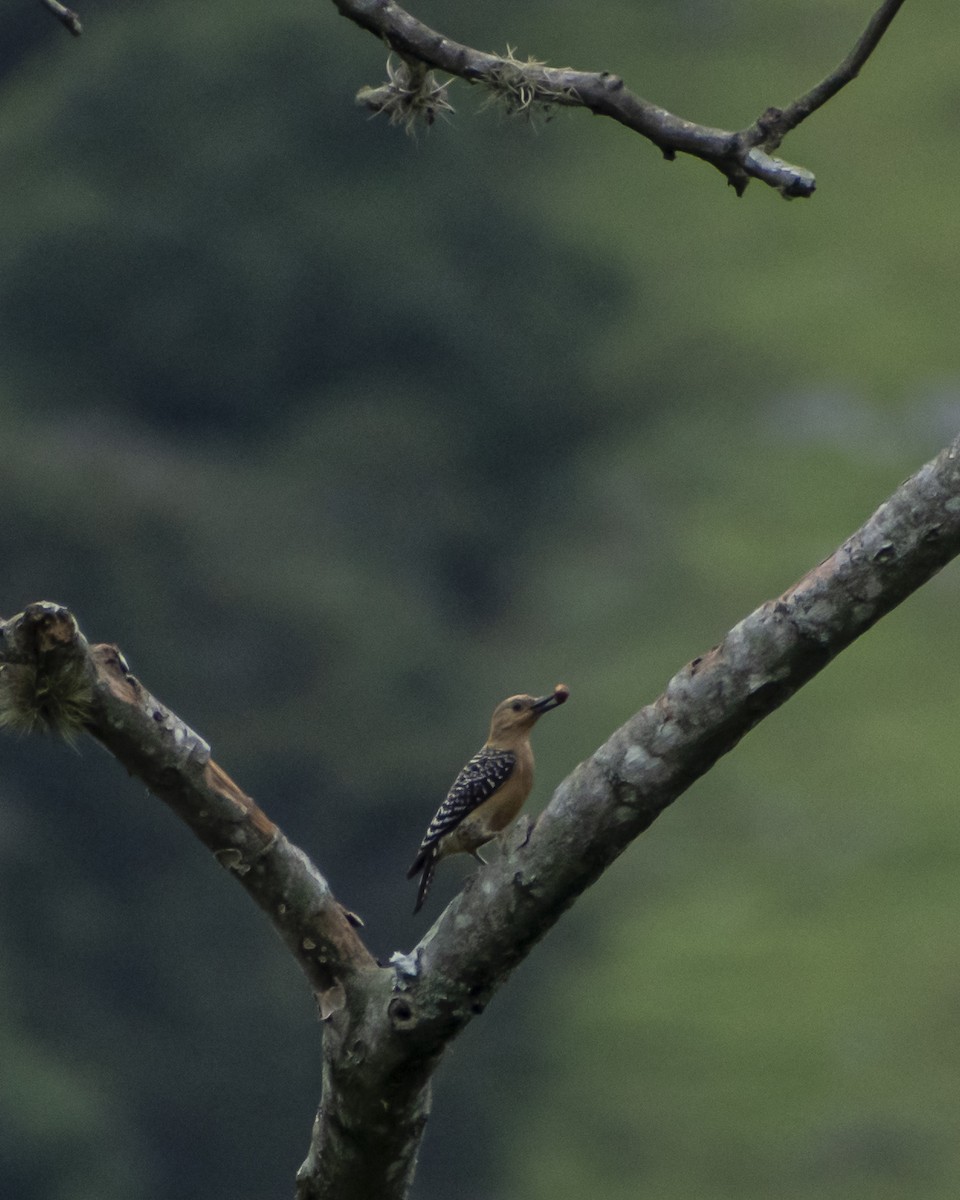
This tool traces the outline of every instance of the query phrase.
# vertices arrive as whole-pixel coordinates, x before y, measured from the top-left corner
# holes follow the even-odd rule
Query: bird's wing
[[[433,844],[457,826],[464,818],[492,795],[512,775],[516,762],[516,754],[507,750],[493,750],[484,748],[462,768],[450,789],[446,798],[431,822],[421,844],[421,851]]]

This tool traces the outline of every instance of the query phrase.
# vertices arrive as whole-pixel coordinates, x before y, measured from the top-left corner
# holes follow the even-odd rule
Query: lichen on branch
[[[773,156],[787,134],[858,76],[905,0],[884,0],[851,51],[834,70],[805,94],[784,107],[770,106],[750,125],[738,131],[720,129],[689,121],[639,96],[615,74],[550,67],[534,57],[521,61],[510,46],[505,55],[490,54],[462,44],[427,26],[393,0],[333,0],[341,14],[384,41],[406,64],[402,74],[388,62],[388,81],[376,88],[362,88],[357,100],[410,131],[421,119],[428,123],[450,108],[444,83],[430,82],[434,101],[422,89],[414,64],[420,64],[424,72],[441,71],[487,89],[510,114],[561,107],[579,107],[610,118],[654,143],[668,161],[683,153],[707,162],[723,174],[739,196],[753,178],[763,182],[788,199],[812,197],[817,185],[811,171]]]

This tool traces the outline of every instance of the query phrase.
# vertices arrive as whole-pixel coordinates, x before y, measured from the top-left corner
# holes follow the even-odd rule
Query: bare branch
[[[0,710],[29,708],[27,726],[78,720],[181,816],[267,912],[317,991],[326,1021],[323,1051],[323,1095],[306,1160],[297,1175],[298,1200],[404,1200],[429,1111],[431,1077],[449,1043],[485,1006],[513,969],[583,890],[690,785],[859,636],[960,553],[960,437],[906,483],[838,550],[778,598],[763,605],[733,628],[720,644],[679,671],[656,701],[642,709],[561,784],[538,821],[522,820],[511,830],[503,856],[474,876],[415,949],[378,968],[317,870],[211,760],[207,745],[141,687],[113,646],[88,647],[69,612],[53,604],[36,604],[0,626]]]
[[[304,853],[293,844],[211,758],[209,745],[147,691],[131,673],[117,647],[109,645],[88,646],[72,615],[59,605],[43,602],[0,624],[0,722],[28,729],[46,725],[62,733],[81,727],[106,746],[125,766],[176,812],[265,911],[306,974],[324,1010],[342,1006],[344,982],[376,964],[355,930],[354,919],[337,903],[327,883]]]
[[[905,0],[885,0],[880,9],[876,11],[864,32],[848,55],[833,72],[783,110],[770,108],[759,119],[753,130],[747,132],[747,140],[754,134],[758,145],[769,151],[775,150],[787,134],[857,77],[861,69],[877,47],[881,39]]]
[[[811,197],[817,184],[812,172],[770,156],[785,134],[854,77],[875,48],[903,0],[887,0],[844,63],[813,90],[784,110],[770,108],[754,125],[737,133],[690,122],[636,95],[617,75],[549,67],[532,59],[521,63],[509,49],[505,56],[484,53],[450,39],[419,21],[393,0],[333,0],[342,14],[385,41],[408,61],[413,60],[489,89],[494,95],[522,97],[519,107],[526,112],[533,105],[580,107],[611,118],[654,143],[669,160],[681,152],[706,161],[722,172],[740,195],[753,177],[778,190],[785,198]],[[384,89],[362,89],[358,100],[369,105],[371,97],[380,97]],[[383,111],[383,105],[372,105],[374,111]]]
[[[57,0],[41,0],[42,4],[75,36],[80,36],[83,31],[82,25],[78,14],[65,6]]]
[[[772,713],[846,647],[960,553],[960,437],[906,483],[845,543],[780,597],[767,602],[733,628],[719,645],[681,669],[657,700],[640,711],[561,784],[536,824],[520,821],[505,857],[478,871],[408,960],[404,987],[421,1025],[448,1039],[489,998],[521,958],[571,904],[640,833],[764,717]]]
[[[298,1200],[363,1200],[371,1194],[399,1200],[409,1178],[428,1108],[429,1076],[452,1039],[480,1012],[519,962],[587,886],[664,810],[764,717],[773,712],[847,646],[960,553],[960,437],[902,487],[830,557],[777,599],[766,603],[732,629],[721,644],[680,670],[659,699],[640,711],[561,784],[537,823],[522,818],[510,833],[503,857],[477,872],[411,954],[392,956],[392,984],[366,1012],[379,1014],[379,1022],[337,1036],[365,1049],[362,1065],[325,1040],[325,1079],[336,1077],[340,1086],[324,1093],[309,1154],[298,1175]],[[391,1147],[402,1184],[369,1155],[384,1143]],[[371,1131],[369,1119],[384,1116],[381,1134]],[[406,1139],[399,1138],[394,1113],[405,1121]]]
[[[380,1111],[372,1080],[391,1087],[383,1108],[401,1114],[411,1140],[397,1153],[395,1126],[383,1131],[394,1151],[395,1170],[407,1178],[426,1116],[429,1076],[452,1039],[480,1012],[510,973],[568,907],[655,818],[761,720],[791,696],[849,644],[960,553],[960,437],[894,494],[838,551],[782,595],[746,617],[714,649],[682,668],[656,703],[642,709],[560,785],[539,821],[520,820],[510,834],[503,857],[478,871],[411,953],[392,957],[392,983],[377,1005],[379,1033],[350,1031],[347,1043],[365,1045],[362,1066],[347,1070],[348,1056],[329,1058],[330,1038],[324,1041],[325,1078],[339,1068],[336,1092],[324,1092],[308,1156],[298,1175],[298,1200],[363,1200],[369,1195],[404,1196],[391,1174],[370,1174],[371,1158],[356,1149],[368,1131],[366,1120]]]
[[[323,1102],[310,1155],[298,1178],[299,1195],[400,1200],[408,1190],[429,1106],[429,1082],[437,1057],[424,1054],[411,1063],[391,1017],[393,971],[379,967],[355,931],[359,920],[335,901],[327,882],[307,858],[212,759],[208,744],[145,690],[114,645],[88,645],[71,613],[58,605],[41,601],[0,625],[0,720],[22,730],[44,728],[70,733],[82,728],[106,747],[174,811],[264,910],[308,978],[325,1023]],[[403,1072],[401,1085],[392,1077],[398,1064]]]

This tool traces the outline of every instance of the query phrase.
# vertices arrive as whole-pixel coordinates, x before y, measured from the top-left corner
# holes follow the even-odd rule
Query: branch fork
[[[764,717],[781,705],[848,645],[960,553],[960,437],[906,483],[847,542],[792,587],[745,618],[718,645],[681,668],[658,699],[637,712],[559,786],[537,822],[522,817],[505,840],[504,854],[472,877],[414,949],[378,964],[360,937],[358,919],[338,902],[320,871],[212,759],[209,745],[143,687],[114,645],[88,645],[71,613],[60,605],[39,602],[0,624],[0,721],[32,729],[68,706],[80,728],[99,741],[178,815],[264,911],[307,977],[323,1020],[323,1095],[306,1160],[297,1176],[297,1200],[402,1200],[409,1188],[430,1106],[430,1080],[449,1043],[484,1007],[516,966],[585,888],[664,810]],[[32,705],[31,714],[11,714],[11,709]],[[60,689],[58,706],[44,699]]]
[[[669,161],[681,153],[702,159],[722,173],[739,196],[753,178],[777,190],[784,198],[810,197],[816,189],[815,175],[806,169],[774,157],[785,136],[857,76],[905,0],[884,0],[851,51],[831,74],[785,108],[769,107],[754,123],[741,131],[728,131],[688,121],[638,96],[616,74],[549,67],[534,58],[521,63],[509,46],[505,56],[486,53],[457,42],[427,26],[393,0],[333,0],[341,14],[376,35],[409,64],[416,62],[484,87],[510,111],[529,114],[534,107],[579,107],[612,119],[653,142]],[[374,112],[386,112],[393,123],[396,119],[380,99],[386,86],[362,89],[356,99]],[[415,113],[402,121],[409,127],[417,118]]]

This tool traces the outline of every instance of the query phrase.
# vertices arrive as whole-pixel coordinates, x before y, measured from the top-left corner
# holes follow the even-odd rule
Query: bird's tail
[[[414,914],[418,913],[422,907],[428,894],[436,867],[437,857],[434,848],[430,849],[434,852],[428,852],[422,859],[422,871],[414,910]]]

